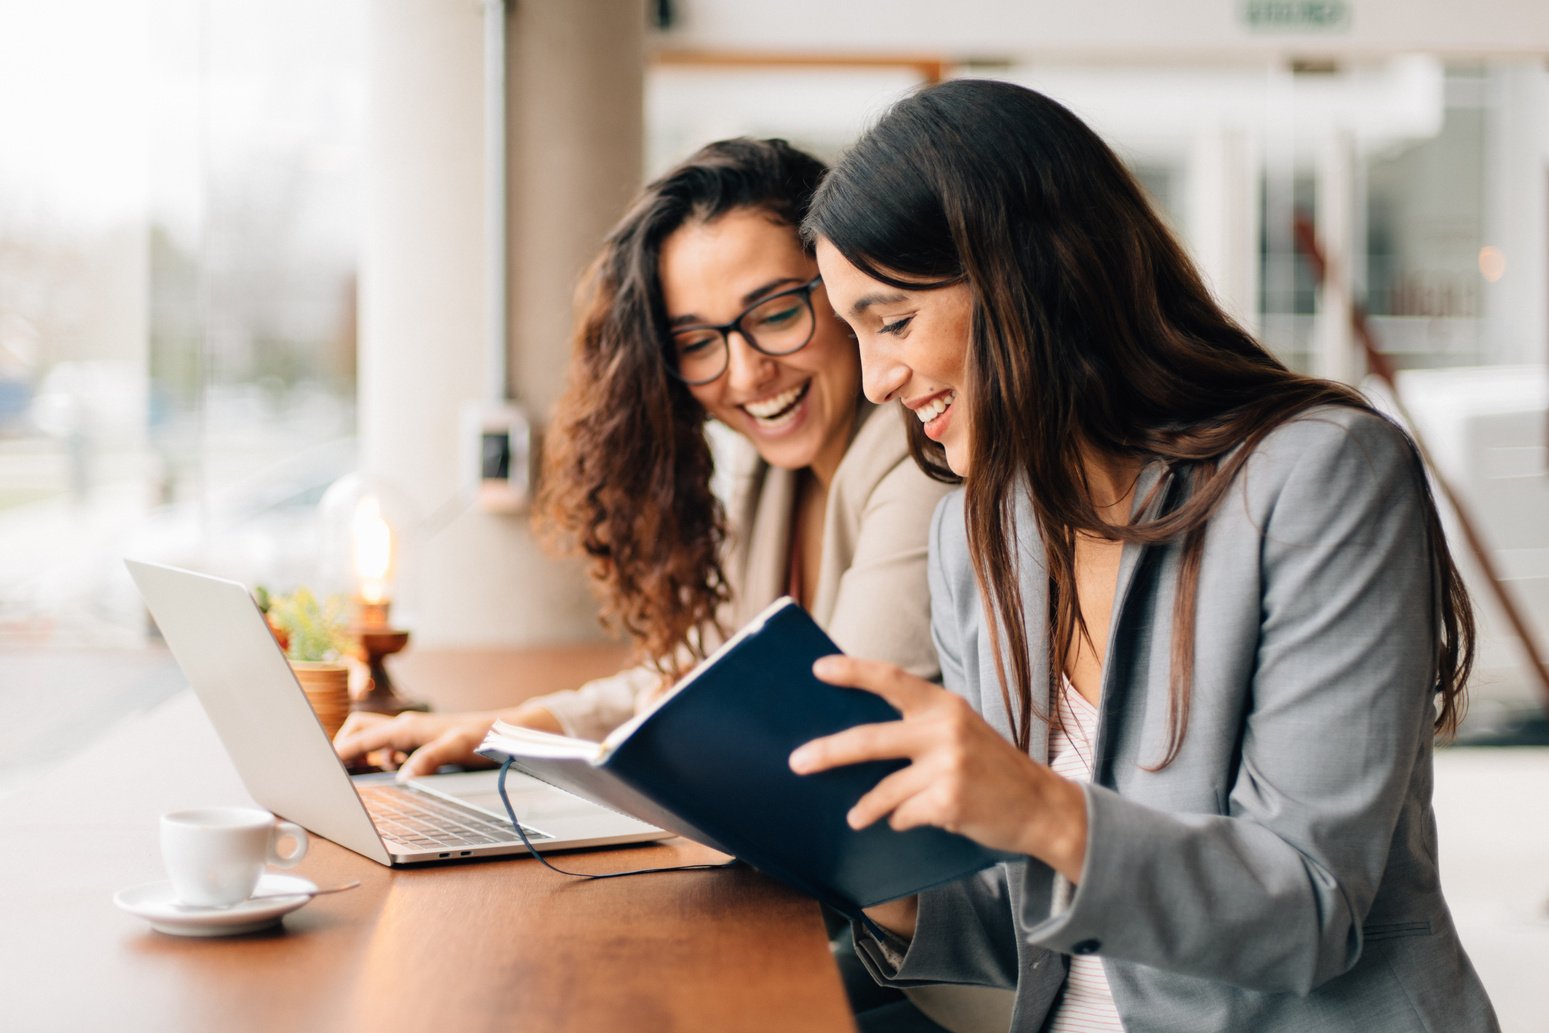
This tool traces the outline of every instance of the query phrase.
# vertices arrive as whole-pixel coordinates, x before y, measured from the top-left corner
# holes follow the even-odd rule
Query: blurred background
[[[0,0],[0,709],[0,794],[36,767],[91,742],[83,728],[154,704],[181,687],[121,566],[125,556],[176,563],[283,590],[327,580],[339,557],[319,512],[330,485],[371,483],[393,504],[395,621],[414,630],[416,650],[574,642],[598,635],[594,605],[577,567],[545,558],[521,514],[527,459],[562,383],[574,280],[638,183],[711,138],[775,134],[833,158],[891,101],[917,84],[962,74],[1010,79],[1055,95],[1098,129],[1131,164],[1230,310],[1292,366],[1392,393],[1370,379],[1359,326],[1395,364],[1397,396],[1470,521],[1448,518],[1481,607],[1485,638],[1465,742],[1543,744],[1549,674],[1531,658],[1549,653],[1549,22],[1542,0],[1502,0],[1479,9],[1423,0],[1176,0],[1172,3],[872,0],[652,0],[270,0],[81,0],[69,5]],[[1542,875],[1494,916],[1492,991],[1549,960]],[[1439,788],[1481,815],[1524,777],[1549,793],[1545,754],[1529,746],[1507,775],[1479,762]],[[1549,871],[1541,803],[1509,835],[1524,871]],[[1304,253],[1310,235],[1328,263],[1324,280]]]

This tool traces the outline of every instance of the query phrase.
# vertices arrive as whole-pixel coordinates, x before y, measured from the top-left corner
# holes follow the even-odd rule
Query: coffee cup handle
[[[309,841],[306,831],[296,824],[286,821],[276,821],[270,840],[268,855],[268,862],[276,867],[285,868],[293,867],[303,859],[307,852]],[[287,836],[291,837],[295,844],[290,853],[285,855],[280,854],[278,848],[280,840]]]

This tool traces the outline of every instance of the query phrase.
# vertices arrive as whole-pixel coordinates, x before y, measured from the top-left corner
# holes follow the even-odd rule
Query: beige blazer
[[[936,679],[940,674],[930,635],[930,606],[926,572],[928,536],[932,512],[950,487],[928,479],[908,456],[905,435],[896,408],[863,404],[849,448],[837,469],[827,497],[822,534],[822,557],[811,613],[846,653],[894,662],[925,678]],[[735,630],[787,590],[797,473],[765,464],[748,443],[739,440],[732,456],[725,461],[728,472],[727,509],[731,529],[723,566],[732,590],[732,602],[722,624]],[[637,705],[660,684],[660,674],[644,666],[536,700],[554,713],[569,735],[598,740],[636,712]]]

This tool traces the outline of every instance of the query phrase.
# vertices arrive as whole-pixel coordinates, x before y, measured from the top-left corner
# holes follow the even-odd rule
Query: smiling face
[[[866,396],[877,404],[897,400],[921,421],[925,435],[944,446],[949,467],[960,476],[966,476],[969,468],[969,403],[966,374],[973,300],[965,282],[927,290],[904,290],[874,279],[851,264],[827,240],[819,238],[815,254],[833,308],[850,325],[858,341]]]
[[[715,380],[688,388],[709,414],[749,438],[761,456],[773,466],[792,470],[809,468],[826,484],[844,455],[853,427],[860,387],[860,361],[854,345],[820,285],[810,294],[816,324],[810,342],[798,351],[782,356],[767,356],[753,349],[738,332],[729,333],[728,369]],[[818,270],[812,258],[803,251],[795,229],[758,209],[737,209],[710,221],[685,224],[666,238],[660,250],[659,275],[668,321],[672,327],[729,323],[761,299],[809,282]]]

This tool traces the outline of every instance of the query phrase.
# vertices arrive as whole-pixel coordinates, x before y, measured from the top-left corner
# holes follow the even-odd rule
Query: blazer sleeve
[[[947,486],[928,478],[905,457],[882,476],[862,502],[851,554],[839,580],[833,609],[825,628],[842,650],[851,655],[886,660],[930,681],[938,678],[939,669],[930,634],[930,597],[927,585],[927,540],[934,508]]]
[[[616,727],[634,716],[641,699],[661,684],[661,674],[644,665],[590,681],[574,689],[564,690],[533,698],[529,702],[545,707],[554,715],[568,736],[594,741],[602,740]]]
[[[1429,758],[1437,629],[1421,470],[1412,446],[1395,428],[1374,416],[1303,420],[1268,437],[1244,472],[1246,487],[1227,496],[1207,536],[1251,535],[1259,553],[1259,594],[1255,658],[1237,736],[1240,759],[1220,815],[1155,810],[1102,786],[1087,786],[1088,843],[1085,864],[1070,909],[1050,917],[1051,873],[1042,865],[1026,866],[1020,923],[1029,942],[1067,952],[1091,952],[1265,992],[1306,993],[1354,966],[1361,949],[1361,926],[1382,878],[1411,773]],[[1212,613],[1202,583],[1198,635],[1243,616]]]

